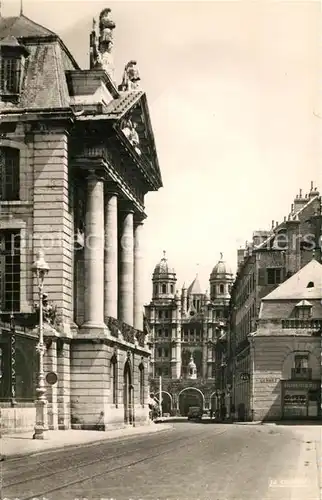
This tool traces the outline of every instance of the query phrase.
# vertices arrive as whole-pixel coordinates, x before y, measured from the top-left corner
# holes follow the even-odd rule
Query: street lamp
[[[32,269],[37,278],[39,298],[39,341],[36,347],[36,350],[39,355],[39,363],[38,384],[36,389],[37,397],[35,404],[36,404],[36,421],[34,431],[33,439],[44,439],[44,433],[47,429],[47,401],[45,397],[46,390],[45,385],[44,360],[45,348],[43,333],[43,285],[45,276],[49,273],[49,266],[45,260],[43,251],[38,251],[37,258],[32,267]]]

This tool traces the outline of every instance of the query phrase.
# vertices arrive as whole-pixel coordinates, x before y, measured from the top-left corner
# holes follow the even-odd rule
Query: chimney
[[[309,195],[309,199],[312,199],[314,197],[319,196],[319,193],[316,186],[315,188],[312,180],[311,182],[311,189]]]
[[[294,211],[295,213],[302,209],[307,203],[307,199],[304,199],[306,198],[302,196],[302,189],[299,190],[299,195],[296,195],[296,197],[294,200]]]
[[[237,250],[237,264],[238,268],[243,264],[244,258],[245,249],[243,248],[241,248]]]

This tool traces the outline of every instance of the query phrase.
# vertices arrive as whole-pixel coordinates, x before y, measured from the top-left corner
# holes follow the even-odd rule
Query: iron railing
[[[315,329],[317,330],[322,328],[322,320],[316,319],[300,319],[294,318],[292,319],[288,319],[282,320],[282,328],[285,329]]]

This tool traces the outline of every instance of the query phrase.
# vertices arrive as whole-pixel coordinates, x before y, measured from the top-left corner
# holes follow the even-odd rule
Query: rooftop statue
[[[139,88],[139,81],[141,80],[138,69],[137,68],[137,62],[133,60],[130,60],[126,65],[124,71],[121,85],[119,86],[119,90],[122,91],[127,91],[138,90]]]
[[[99,16],[99,35],[97,34],[96,27],[96,21],[94,18],[90,42],[91,48],[91,59],[90,64],[91,68],[100,68],[104,70],[112,77],[114,73],[114,67],[112,54],[112,50],[114,42],[113,37],[113,31],[116,26],[114,22],[110,17],[111,9],[107,8],[102,10]]]
[[[100,44],[103,43],[112,44],[113,46],[113,30],[114,30],[116,26],[114,22],[115,21],[112,21],[110,17],[111,9],[107,8],[106,8],[101,11],[99,18],[99,24],[100,38],[99,40]]]

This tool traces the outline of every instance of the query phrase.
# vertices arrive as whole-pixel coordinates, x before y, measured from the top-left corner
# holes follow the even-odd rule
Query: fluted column
[[[104,267],[104,187],[103,180],[94,174],[90,174],[87,180],[87,205],[85,227],[85,253],[84,257],[85,263],[85,307],[84,316],[85,322],[83,326],[87,328],[94,327],[104,327],[104,276],[102,271]]]
[[[135,223],[134,230],[134,291],[133,289],[134,297],[134,327],[139,330],[143,331],[143,310],[142,287],[142,265],[143,261],[142,248],[142,243],[141,238],[143,227],[143,223],[139,221]]]
[[[119,319],[124,322],[132,326],[133,326],[134,312],[134,303],[133,299],[134,283],[134,245],[133,212],[132,210],[129,210],[121,212],[122,217],[120,229],[120,264],[119,287]]]
[[[105,199],[105,239],[104,262],[104,318],[110,316],[116,318],[118,317],[118,235],[117,196],[116,192],[107,192]]]

